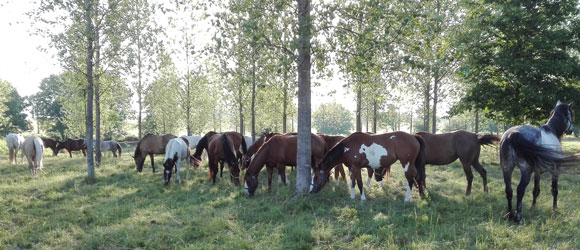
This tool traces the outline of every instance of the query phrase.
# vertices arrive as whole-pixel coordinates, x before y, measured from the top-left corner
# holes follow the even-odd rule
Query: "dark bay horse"
[[[169,134],[162,135],[160,136],[151,134],[147,134],[139,141],[137,145],[133,156],[136,166],[138,172],[141,172],[147,155],[150,156],[153,172],[155,172],[154,161],[154,154],[165,154],[165,149],[168,142],[172,139],[177,137],[173,135]]]
[[[338,143],[346,137],[342,136],[336,136],[321,134],[317,134],[325,140],[326,144],[326,150],[325,154],[327,152]],[[338,163],[334,168],[334,176],[336,180],[339,180],[339,175],[343,177],[342,178],[347,184],[346,179],[344,168],[342,163]]]
[[[200,139],[196,147],[196,149],[193,155],[195,162],[196,166],[199,166],[201,163],[201,155],[205,149],[208,154],[209,159],[209,152],[208,148],[210,143],[214,136],[221,135],[215,132],[210,131]],[[247,153],[247,147],[244,138],[240,133],[236,132],[225,132],[222,134],[228,134],[232,141],[235,151],[237,161],[241,160],[243,155]],[[223,160],[219,160],[220,168],[220,178],[223,173],[223,164],[224,164]]]
[[[52,151],[54,156],[58,155],[57,154],[57,146],[60,142],[57,140],[56,140],[49,138],[41,137],[41,139],[43,142],[45,148],[50,148]]]
[[[72,151],[81,151],[85,157],[86,155],[86,149],[87,149],[83,139],[78,139],[74,140],[72,139],[68,139],[62,142],[59,142],[56,148],[56,152],[55,156],[59,154],[57,153],[62,149],[66,149],[69,153],[70,158],[72,158]]]
[[[245,191],[248,196],[253,196],[258,185],[258,175],[265,164],[268,172],[268,190],[271,190],[271,186],[273,169],[277,168],[279,176],[281,176],[281,182],[286,183],[285,166],[296,166],[297,150],[297,135],[275,135],[262,145],[252,158],[244,177]],[[312,166],[316,166],[321,161],[325,151],[326,151],[326,143],[322,138],[314,134],[311,134]]]
[[[479,136],[477,134],[465,131],[456,131],[451,133],[437,134],[433,134],[426,132],[422,132],[416,133],[416,136],[420,136],[425,143],[425,162],[422,164],[441,165],[446,165],[451,163],[459,158],[466,176],[467,182],[466,195],[470,195],[472,186],[473,176],[471,166],[482,176],[484,192],[488,192],[487,185],[487,176],[486,171],[479,162],[479,157],[482,145],[490,145],[496,143],[500,140],[497,136],[490,134]],[[425,180],[420,180],[420,184],[425,188]]]
[[[580,161],[579,157],[566,155],[562,153],[561,144],[561,139],[564,133],[571,134],[574,130],[573,124],[574,118],[573,105],[564,103],[558,101],[547,123],[538,128],[527,126],[518,126],[508,129],[503,135],[500,144],[500,163],[503,173],[505,185],[505,191],[508,207],[508,213],[506,217],[513,220],[517,223],[522,224],[522,200],[524,196],[526,187],[529,184],[532,173],[534,174],[534,180],[533,199],[532,206],[535,206],[537,197],[540,192],[540,176],[542,172],[550,172],[552,176],[553,211],[557,211],[558,180],[561,167],[568,166],[577,166]],[[520,184],[517,187],[517,203],[516,212],[512,211],[512,197],[511,178],[515,165],[519,167],[521,174]]]
[[[376,135],[370,135],[366,133],[358,132],[352,134],[334,146],[324,157],[315,173],[313,184],[312,192],[317,193],[329,180],[331,169],[341,162],[351,169],[351,181],[350,198],[355,199],[355,184],[358,185],[361,195],[361,200],[366,200],[361,175],[361,168],[370,167],[374,170],[376,180],[381,181],[386,171],[395,161],[399,160],[403,168],[408,185],[405,198],[405,202],[411,201],[411,192],[413,184],[419,187],[419,190],[422,195],[422,188],[417,184],[417,179],[421,179],[424,174],[424,168],[416,167],[416,162],[422,162],[424,143],[421,138],[400,131],[396,132]]]
[[[225,133],[213,135],[209,140],[208,147],[207,147],[209,166],[209,176],[212,180],[214,185],[216,182],[216,178],[218,170],[218,165],[221,161],[221,173],[223,173],[223,168],[224,162],[227,164],[230,170],[230,178],[234,185],[239,186],[240,184],[239,177],[241,170],[238,164],[238,158],[236,154],[238,147],[236,147],[235,138],[240,140],[236,142],[242,144],[245,152],[245,141],[242,136],[238,138],[241,134],[234,132],[227,132]]]

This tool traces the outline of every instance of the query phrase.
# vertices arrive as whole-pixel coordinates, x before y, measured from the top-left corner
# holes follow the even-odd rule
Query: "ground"
[[[45,170],[38,173],[38,179],[31,179],[26,164],[9,165],[5,145],[0,144],[0,249],[38,248],[43,249],[118,249],[135,248],[158,249],[310,249],[345,248],[354,249],[417,248],[425,249],[452,248],[537,248],[580,249],[580,184],[580,175],[563,175],[560,182],[559,213],[554,213],[551,208],[550,175],[542,176],[539,204],[531,210],[532,183],[528,188],[524,200],[524,226],[519,226],[502,218],[506,211],[504,185],[498,163],[497,147],[486,147],[480,160],[488,172],[490,193],[484,193],[480,176],[474,170],[474,184],[471,196],[464,196],[466,181],[462,168],[457,162],[447,166],[427,166],[428,198],[420,199],[415,189],[411,203],[404,203],[405,188],[402,168],[398,164],[393,166],[392,179],[382,190],[374,180],[364,203],[360,201],[358,191],[356,200],[349,200],[349,191],[344,183],[327,185],[320,193],[294,198],[295,172],[286,171],[292,182],[288,187],[274,184],[271,194],[266,191],[265,170],[260,174],[260,185],[254,198],[246,199],[242,187],[234,187],[226,176],[214,186],[208,179],[207,166],[203,165],[180,185],[163,186],[161,156],[157,157],[157,172],[152,174],[148,159],[142,173],[137,173],[129,149],[124,150],[122,159],[113,159],[110,153],[105,156],[103,165],[96,169],[97,181],[92,184],[86,182],[86,166],[80,152],[73,153],[73,159],[64,154],[57,157],[47,155],[44,160]],[[580,152],[580,141],[569,141],[564,144],[567,151]],[[519,171],[515,170],[513,182],[515,186],[519,181]]]

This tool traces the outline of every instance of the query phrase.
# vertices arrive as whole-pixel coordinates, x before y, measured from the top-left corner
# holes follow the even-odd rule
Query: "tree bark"
[[[142,66],[141,51],[141,47],[140,38],[141,37],[137,36],[137,49],[138,71],[138,85],[137,89],[138,101],[138,138],[141,139],[142,137],[142,112],[143,108],[142,101],[143,103],[142,96],[142,91],[143,87],[142,82]]]
[[[300,195],[307,193],[309,189],[311,176],[311,98],[311,77],[310,73],[311,67],[311,46],[310,42],[311,36],[310,0],[297,0],[298,8],[298,21],[299,27],[298,34],[299,38],[298,55],[298,120],[297,162],[296,193]]]
[[[93,80],[93,76],[94,36],[94,27],[92,21],[92,0],[85,0],[84,5],[85,11],[84,15],[86,28],[87,45],[86,64],[87,95],[86,112],[86,139],[87,145],[92,145],[93,141],[93,88],[94,84]],[[88,181],[94,181],[95,177],[93,151],[93,147],[87,147],[87,153]]]
[[[284,71],[283,86],[283,111],[282,118],[283,132],[284,134],[287,133],[287,116],[288,96],[288,74],[287,70]]]
[[[439,70],[438,66],[435,70],[434,74],[434,78],[433,93],[434,91],[433,100],[433,104],[432,123],[432,132],[434,135],[437,131],[436,125],[437,123],[437,113],[438,93],[438,89],[440,78],[439,80],[439,76],[438,72]]]
[[[186,48],[185,47],[186,57],[186,98],[185,102],[186,106],[186,127],[187,135],[190,136],[192,135],[191,127],[190,115],[191,111],[190,87],[190,83],[189,56],[189,51],[188,36],[187,32],[185,32]]]
[[[479,131],[479,113],[477,109],[475,111],[475,131],[473,132],[478,133]]]
[[[255,46],[253,46],[252,53],[253,60],[252,69],[252,82],[251,111],[251,131],[252,141],[255,141],[255,101],[256,93],[255,95],[256,83],[256,55]]]
[[[372,132],[376,134],[377,132],[377,107],[378,105],[376,100],[374,100],[373,103],[373,127]]]
[[[95,30],[95,76],[94,88],[95,108],[95,137],[96,139],[94,144],[87,144],[87,147],[94,147],[95,152],[95,156],[96,166],[100,166],[102,159],[100,144],[101,140],[101,129],[100,124],[101,124],[100,120],[101,116],[100,105],[100,63],[101,60],[100,55],[100,41],[99,26]]]
[[[429,80],[426,84],[424,92],[424,101],[423,106],[424,104],[423,110],[424,114],[423,115],[423,131],[429,131],[430,109],[430,82]]]

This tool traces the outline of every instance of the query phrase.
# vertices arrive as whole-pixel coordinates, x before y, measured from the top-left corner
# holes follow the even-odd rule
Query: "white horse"
[[[42,170],[43,168],[42,157],[43,159],[43,151],[44,149],[42,140],[38,137],[34,136],[28,136],[24,141],[22,148],[23,154],[26,155],[28,161],[30,173],[33,178],[36,178],[36,170]]]
[[[190,149],[187,142],[182,138],[174,138],[169,141],[167,145],[165,150],[164,171],[164,175],[165,185],[169,185],[173,167],[176,166],[177,179],[179,184],[181,184],[180,169],[180,165],[182,160],[189,160],[187,167],[186,178],[189,178],[189,173],[190,165],[194,167],[194,158],[190,154]]]
[[[25,139],[21,134],[9,134],[6,136],[6,140],[7,146],[9,150],[9,155],[10,163],[13,164],[18,164],[17,161],[17,155],[19,150],[21,150],[23,144]],[[21,161],[23,161],[23,154],[21,154]]]
[[[114,157],[116,158],[120,158],[122,152],[121,147],[119,143],[115,141],[101,141],[100,144],[101,155],[103,155],[104,152],[110,151],[112,152]],[[93,148],[95,148],[94,146],[96,143],[96,141],[93,141]],[[86,146],[86,142],[82,143]],[[119,154],[117,156],[117,150]]]

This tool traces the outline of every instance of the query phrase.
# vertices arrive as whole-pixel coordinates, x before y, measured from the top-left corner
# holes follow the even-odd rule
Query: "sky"
[[[40,47],[44,48],[48,47],[49,40],[43,37],[31,35],[32,27],[31,19],[25,14],[35,8],[35,1],[25,0],[0,0],[0,33],[4,35],[0,40],[0,78],[12,84],[17,90],[21,96],[28,96],[34,94],[39,91],[38,87],[42,79],[54,74],[59,74],[62,70],[54,52],[49,51],[45,52],[39,50]],[[341,103],[348,109],[352,111],[355,109],[352,95],[342,88],[343,83],[337,76],[333,79],[322,80],[312,79],[321,85],[312,87],[312,107],[314,111],[321,104],[335,101]],[[334,94],[328,95],[332,90],[336,90]]]

